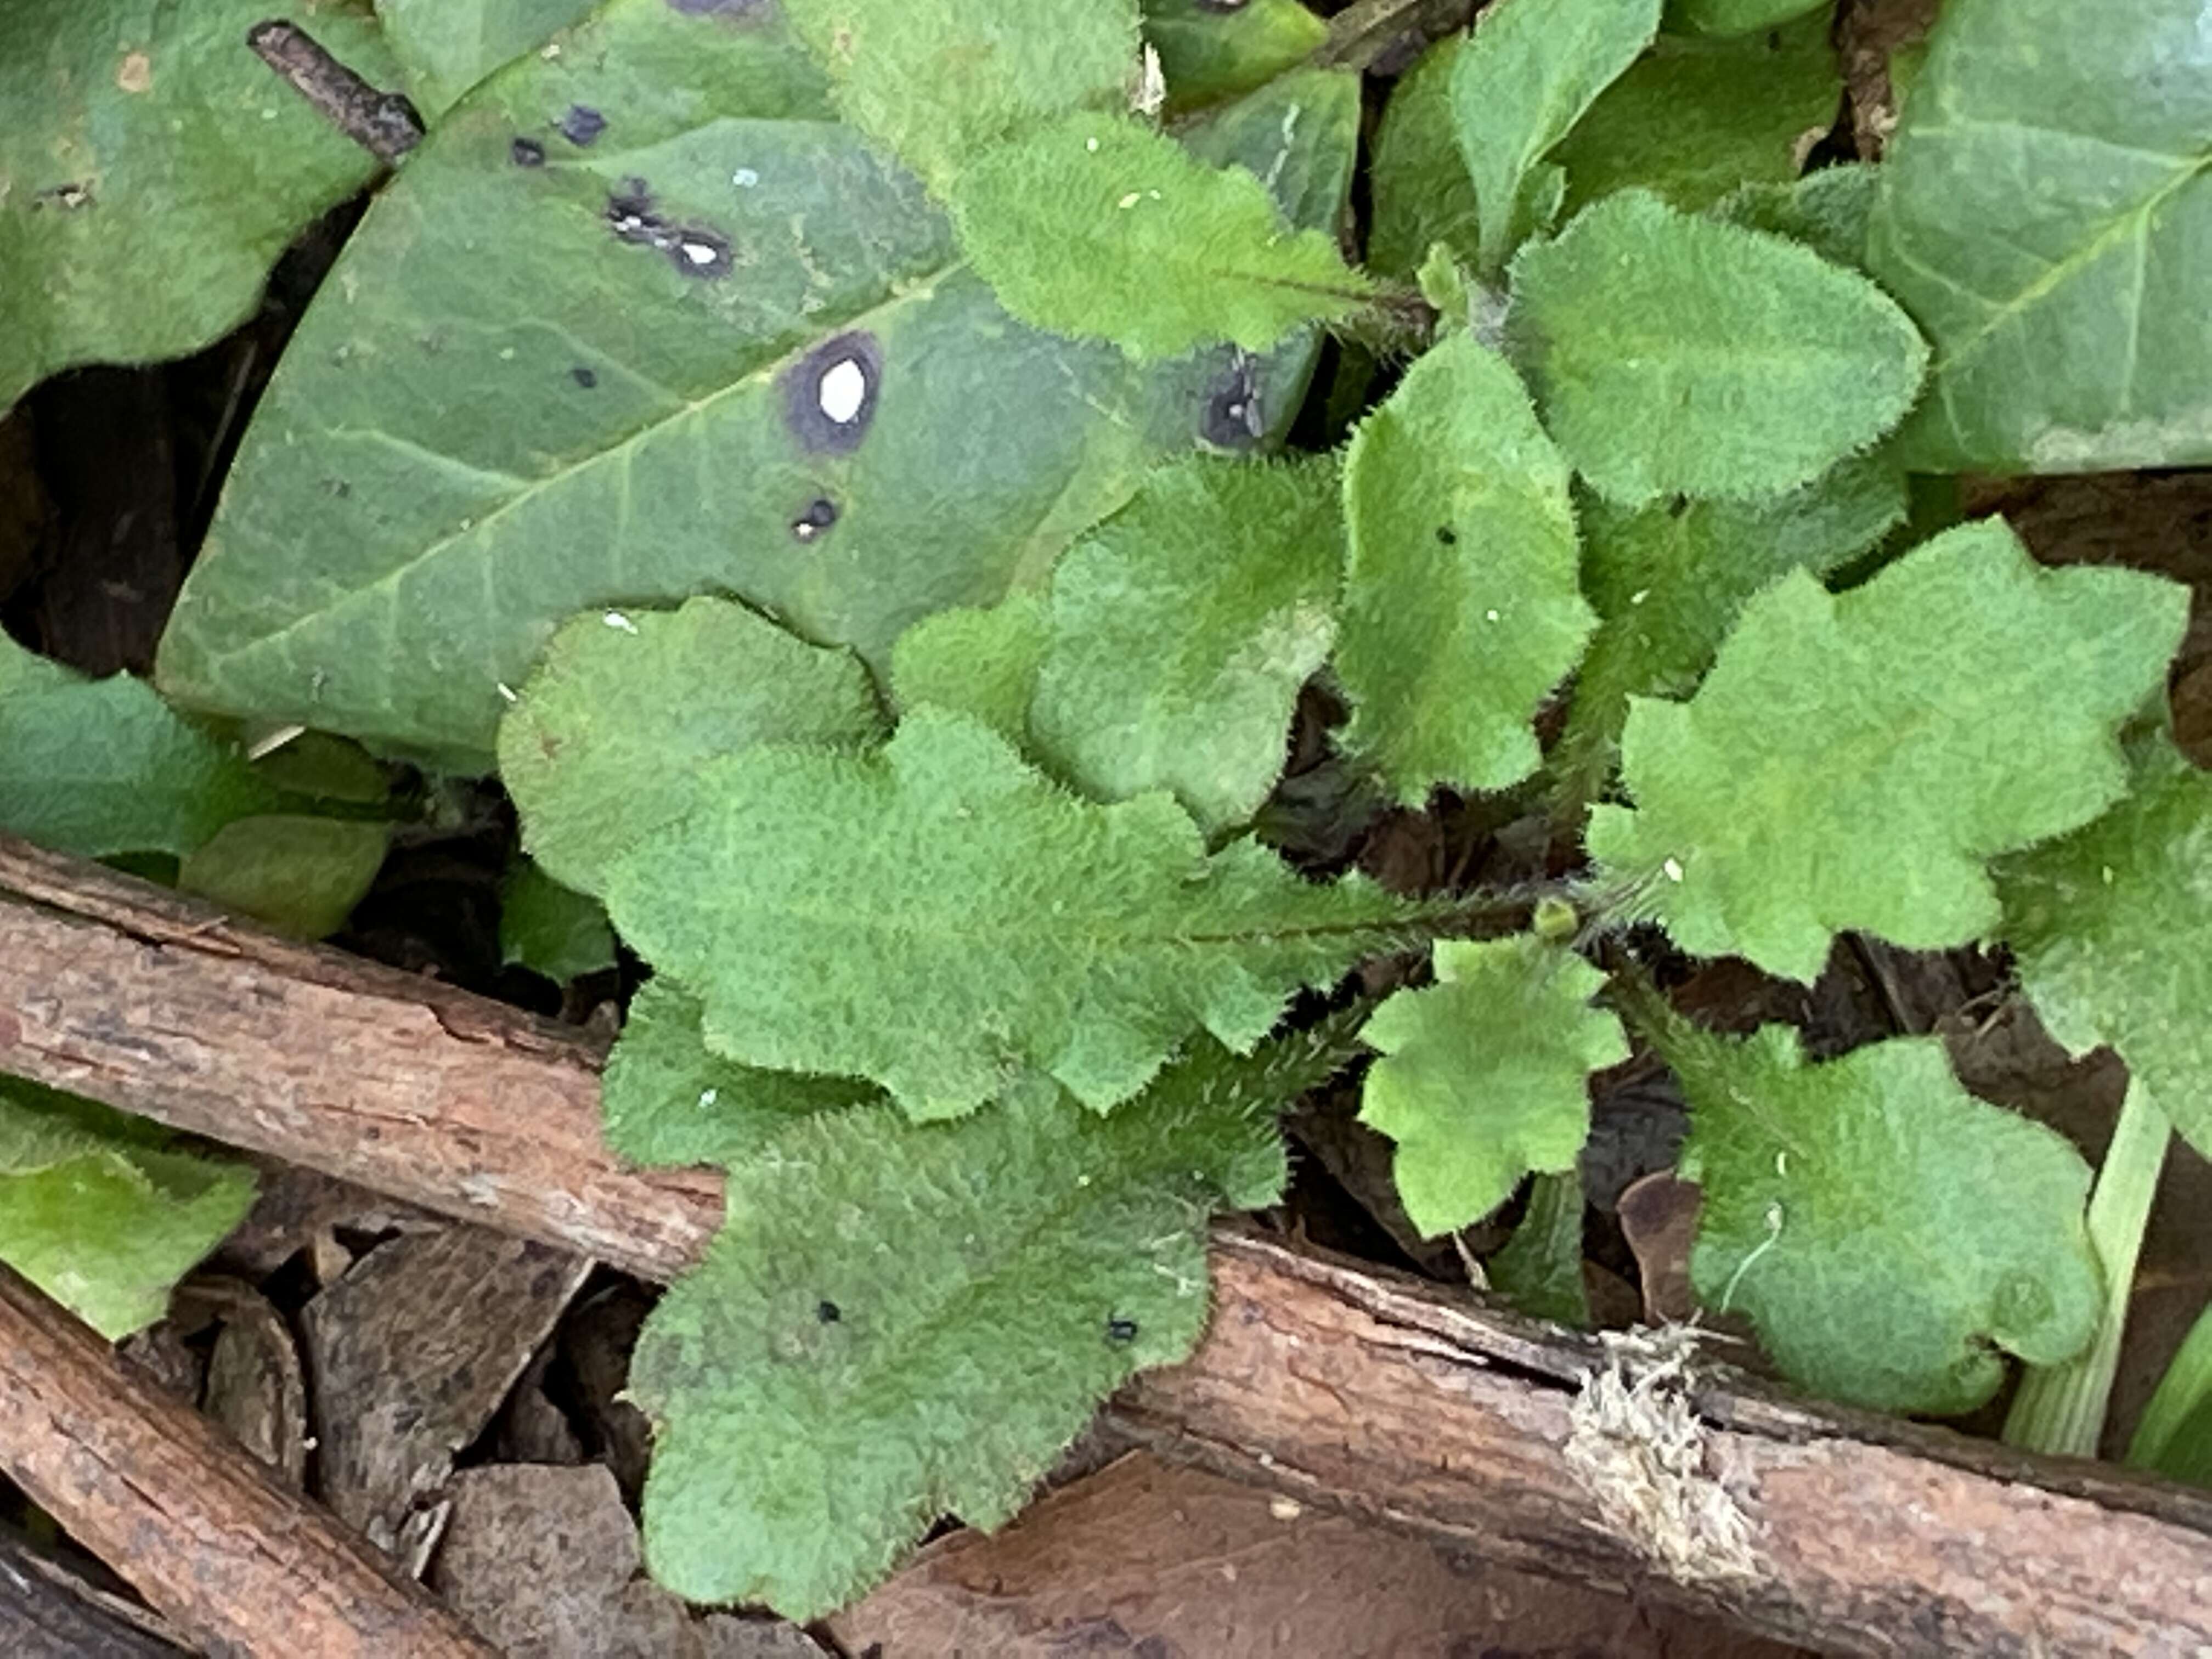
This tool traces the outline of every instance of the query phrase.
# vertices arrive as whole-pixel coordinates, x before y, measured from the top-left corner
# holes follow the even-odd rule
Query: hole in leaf
[[[793,520],[791,526],[793,536],[801,542],[810,542],[835,524],[839,515],[836,505],[826,497],[817,497]]]
[[[518,137],[513,140],[510,148],[510,155],[514,165],[528,168],[540,167],[544,164],[545,155],[544,146],[536,140],[526,137]]]
[[[1114,1315],[1108,1317],[1105,1326],[1105,1334],[1109,1341],[1117,1344],[1125,1344],[1135,1340],[1139,1331],[1138,1322],[1127,1316]]]
[[[872,418],[882,369],[881,347],[873,335],[857,331],[831,337],[813,349],[787,371],[782,380],[787,422],[804,448],[811,452],[836,454],[848,453],[860,444]]]
[[[836,1323],[842,1320],[842,1310],[837,1304],[826,1298],[818,1302],[816,1312],[818,1322],[823,1324]]]

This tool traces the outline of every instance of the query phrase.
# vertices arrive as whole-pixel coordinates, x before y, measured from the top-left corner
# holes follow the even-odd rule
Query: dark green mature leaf
[[[1932,393],[1905,431],[1909,459],[1919,469],[2066,471],[2212,461],[2212,340],[2203,326],[2203,253],[2212,234],[2212,42],[2197,7],[2166,0],[2118,0],[2089,8],[2061,0],[1950,0],[1937,20],[1929,54],[1886,155],[1869,247],[1869,267],[1908,307],[1937,348]]]
[[[1668,23],[1711,34],[1736,35],[1768,29],[1808,13],[1826,10],[1829,0],[1668,0]]]
[[[501,881],[500,896],[500,938],[502,963],[524,967],[562,984],[586,975],[611,969],[617,963],[617,943],[603,908],[594,898],[558,883],[527,857],[517,857]]]
[[[1796,176],[1808,136],[1826,131],[1836,118],[1843,88],[1825,12],[1785,28],[1725,40],[1662,33],[1649,52],[1601,94],[1553,155],[1567,175],[1565,213],[1628,185],[1646,187],[1680,209],[1701,210],[1747,181],[1784,181]]]
[[[605,891],[617,928],[643,956],[702,997],[708,1046],[751,1066],[869,1077],[884,1085],[918,1120],[957,1115],[996,1097],[1031,1069],[1049,1074],[1101,1111],[1136,1093],[1176,1048],[1200,1028],[1246,1051],[1273,1027],[1292,989],[1336,977],[1364,954],[1401,940],[1417,908],[1358,880],[1315,887],[1249,842],[1208,857],[1196,825],[1164,793],[1105,807],[1079,801],[1022,763],[1003,738],[969,717],[925,708],[909,714],[882,752],[865,757],[763,747],[703,764],[699,803],[688,818],[637,844],[615,865]]]
[[[1215,167],[1239,167],[1260,178],[1287,223],[1334,235],[1339,228],[1358,156],[1360,125],[1360,77],[1346,71],[1311,69],[1285,72],[1249,96],[1208,111],[1203,118],[1179,126],[1176,135],[1189,155]]]
[[[1355,707],[1346,744],[1371,760],[1400,801],[1417,805],[1437,782],[1470,788],[1501,788],[1534,770],[1540,754],[1530,721],[1542,697],[1571,670],[1595,619],[1577,588],[1577,543],[1566,465],[1536,422],[1526,392],[1507,364],[1464,331],[1450,335],[1415,363],[1396,392],[1354,434],[1344,471],[1350,551],[1338,654],[1339,675]]]
[[[1290,718],[1299,689],[1328,655],[1345,553],[1336,465],[1322,459],[1291,465],[1195,459],[1156,472],[1128,506],[1064,554],[1051,586],[1050,641],[1042,659],[1028,726],[1042,761],[1096,799],[1122,800],[1151,789],[1170,790],[1209,835],[1250,820],[1283,771]]]
[[[1167,82],[1169,111],[1185,110],[1249,90],[1310,57],[1328,36],[1327,25],[1298,0],[1253,0],[1226,9],[1214,0],[1142,0],[1144,38],[1156,51]]]
[[[631,845],[698,805],[704,763],[761,743],[788,742],[856,749],[878,739],[886,727],[864,668],[849,653],[811,646],[738,605],[703,597],[670,612],[606,611],[574,617],[558,631],[500,727],[501,776],[521,814],[524,844],[549,876],[580,893],[599,896],[610,865]]]
[[[1972,942],[1997,926],[2001,908],[1983,861],[2084,824],[2124,793],[2129,778],[2112,733],[2157,686],[2186,623],[2187,591],[2159,577],[2118,568],[2040,568],[2002,521],[1992,519],[1938,535],[1855,591],[1831,596],[1808,572],[1795,571],[1747,603],[1705,683],[1687,703],[1633,699],[1622,744],[1626,783],[1637,807],[1594,807],[1587,841],[1592,856],[1692,953],[1742,955],[1768,971],[1809,982],[1821,969],[1834,932],[1860,927],[1913,949]]]
[[[1784,240],[1676,211],[1647,192],[1625,190],[1585,210],[1554,240],[1528,245],[1516,260],[1507,326],[1510,350],[1528,377],[1551,434],[1601,494],[1632,507],[1665,492],[1735,499],[1775,494],[1804,483],[1882,436],[1911,405],[1928,352],[1905,314],[1869,282]]]
[[[398,72],[364,12],[264,0],[196,0],[190,5],[150,6],[117,0],[10,0],[0,15],[0,289],[9,309],[0,336],[0,409],[42,377],[81,362],[140,361],[184,355],[219,337],[252,313],[270,264],[312,219],[368,182],[379,165],[284,84],[245,45],[248,29],[266,19],[291,17],[308,26],[321,44],[372,82],[391,85]]]
[[[1452,100],[1455,66],[1466,37],[1454,33],[1431,47],[1393,89],[1377,130],[1370,167],[1370,214],[1365,264],[1377,274],[1402,280],[1413,277],[1432,246],[1441,242],[1469,264],[1479,250],[1479,213],[1473,185],[1460,154]]]
[[[2109,1044],[2127,1064],[2131,1078],[2198,1152],[2212,1156],[2212,779],[2161,742],[2140,758],[2133,792],[2106,815],[2074,834],[2002,862],[1996,872],[2004,908],[2002,936],[2014,948],[2021,981],[2052,1034],[2076,1054]]]
[[[1559,170],[1540,162],[1651,42],[1659,25],[1662,0],[1504,0],[1483,12],[1454,64],[1451,95],[1460,149],[1473,182],[1479,220],[1477,266],[1486,276],[1496,276],[1526,236],[1547,227],[1559,205]]]
[[[96,683],[29,652],[0,633],[0,829],[55,849],[94,858],[132,852],[190,853],[231,820],[275,806],[276,792],[256,775],[234,745],[216,741],[176,715],[143,683],[123,674]]]
[[[1698,1294],[1710,1306],[1749,1313],[1768,1352],[1790,1376],[1832,1398],[1877,1407],[1945,1413],[1970,1410],[1993,1393],[2005,1371],[1990,1342],[2039,1365],[2066,1361],[2091,1340],[2100,1305],[2099,1278],[2082,1223],[2091,1172],[2074,1148],[2052,1130],[1969,1096],[1954,1079],[1940,1040],[1901,1038],[1862,1048],[1826,1064],[1807,1066],[1794,1029],[1766,1025],[1744,1043],[1683,1030],[1660,1044],[1692,1109],[1681,1172],[1704,1187],[1704,1206],[1690,1268]]]
[[[545,44],[559,31],[583,19],[599,0],[376,0],[376,11],[392,51],[404,74],[407,93],[424,119],[434,122],[487,76],[517,58]],[[555,112],[577,131],[590,130],[589,119]],[[549,132],[560,130],[555,118],[549,116]]]
[[[1878,182],[1879,168],[1869,163],[1826,167],[1787,184],[1748,184],[1713,206],[1713,216],[1748,228],[1781,235],[1802,243],[1832,263],[1863,271],[1869,221]]]
[[[1409,1218],[1424,1236],[1434,1237],[1468,1225],[1504,1202],[1528,1172],[1571,1170],[1589,1132],[1588,1075],[1629,1058],[1629,1048],[1617,1018],[1588,1006],[1605,981],[1602,973],[1555,944],[1526,934],[1486,942],[1439,941],[1433,948],[1436,985],[1395,993],[1366,1022],[1360,1037],[1382,1053],[1365,1077],[1360,1121],[1397,1143],[1393,1176]]]
[[[339,930],[369,890],[383,863],[392,832],[388,823],[291,814],[267,814],[239,818],[222,827],[207,842],[183,857],[177,885],[295,938],[317,940]]]
[[[1272,347],[1304,323],[1348,317],[1371,296],[1371,283],[1345,264],[1331,235],[1289,228],[1264,183],[1242,168],[1206,167],[1167,137],[1127,120],[1087,112],[1068,117],[978,155],[955,179],[949,197],[963,250],[1013,316],[1067,337],[1107,338],[1136,358],[1170,357],[1224,339],[1252,351]]]
[[[1030,711],[1052,629],[1045,595],[1027,589],[1011,594],[994,608],[950,610],[923,619],[899,637],[892,650],[892,697],[902,711],[926,705],[969,714],[997,732],[1018,750],[1030,748]]]
[[[1121,106],[1136,67],[1139,26],[1137,0],[781,0],[797,32],[830,70],[838,107],[846,119],[892,151],[935,190],[943,191],[980,149],[1078,109],[1110,109]]]
[[[1520,1312],[1572,1328],[1588,1329],[1593,1324],[1583,1273],[1585,1197],[1578,1171],[1571,1169],[1532,1179],[1525,1213],[1505,1246],[1482,1263],[1492,1289]]]
[[[245,1217],[256,1184],[252,1170],[168,1149],[171,1138],[155,1127],[19,1079],[0,1078],[0,1257],[109,1339],[118,1339],[162,1316],[172,1286]]]
[[[1205,1221],[1215,1205],[1252,1207],[1279,1195],[1287,1171],[1273,1114],[1345,1057],[1341,1038],[1289,1037],[1241,1060],[1207,1043],[1105,1121],[1045,1091],[965,1121],[918,1131],[889,1108],[823,1114],[793,1124],[729,1174],[726,1226],[701,1267],[660,1303],[638,1343],[630,1385],[655,1425],[656,1456],[643,1501],[646,1559],[657,1578],[693,1600],[761,1601],[802,1620],[828,1613],[867,1588],[940,1513],[990,1529],[1009,1519],[1102,1399],[1139,1368],[1180,1361],[1195,1346],[1207,1313]]]
[[[456,108],[374,204],[320,293],[258,415],[162,647],[163,685],[188,702],[431,750],[455,767],[485,766],[504,702],[560,622],[592,606],[668,604],[704,591],[738,595],[817,641],[854,645],[878,665],[911,621],[948,605],[991,604],[1127,495],[1154,459],[1206,437],[1249,447],[1286,422],[1312,356],[1307,344],[1260,364],[1220,354],[1139,372],[1108,348],[1073,346],[1012,324],[959,258],[920,186],[833,121],[823,77],[768,6],[695,15],[656,0],[611,0],[549,61],[535,56],[487,82]],[[587,146],[544,131],[580,105],[607,123]],[[1295,137],[1336,153],[1344,137],[1311,119]]]

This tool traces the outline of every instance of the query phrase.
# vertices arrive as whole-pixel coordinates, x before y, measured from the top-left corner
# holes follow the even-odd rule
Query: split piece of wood
[[[1547,1573],[1686,1601],[1783,1639],[1844,1652],[2189,1655],[2212,1645],[2212,1498],[2099,1466],[2026,1456],[1942,1431],[1803,1407],[1715,1367],[1682,1374],[1633,1357],[1601,1389],[1584,1382],[1612,1369],[1599,1346],[1413,1281],[1328,1261],[1230,1228],[1216,1234],[1217,1312],[1207,1340],[1189,1364],[1145,1376],[1116,1403],[1116,1418],[1160,1450]],[[594,1255],[665,1279],[690,1264],[719,1220],[720,1182],[700,1172],[641,1173],[623,1169],[599,1142],[595,1049],[575,1036],[510,1009],[334,953],[289,944],[106,871],[0,841],[0,1067],[467,1218]],[[33,1455],[3,1422],[0,1461]]]

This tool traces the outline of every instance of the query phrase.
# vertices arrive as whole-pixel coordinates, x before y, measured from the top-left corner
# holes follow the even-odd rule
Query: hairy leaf
[[[1328,38],[1328,26],[1298,0],[1251,0],[1227,9],[1214,0],[1142,0],[1144,39],[1156,49],[1167,83],[1169,111],[1185,110],[1249,90],[1310,58]]]
[[[1522,386],[1503,360],[1462,331],[1448,337],[1415,363],[1397,390],[1354,434],[1344,471],[1350,550],[1338,655],[1339,677],[1356,707],[1346,744],[1370,758],[1401,802],[1418,805],[1437,782],[1468,788],[1500,788],[1529,774],[1540,760],[1531,720],[1540,701],[1571,669],[1595,619],[1577,588],[1577,541],[1566,465],[1537,422]]]
[[[1155,459],[1206,440],[1242,448],[1265,443],[1286,423],[1313,356],[1306,341],[1257,363],[1225,351],[1139,371],[1106,347],[1077,347],[1012,324],[969,271],[921,186],[831,118],[825,82],[771,6],[709,13],[652,0],[611,0],[548,60],[534,54],[464,99],[376,200],[319,293],[252,425],[161,648],[163,688],[193,706],[335,730],[482,770],[505,705],[558,623],[589,607],[666,605],[708,591],[745,599],[817,643],[852,645],[880,668],[896,636],[917,617],[951,605],[991,604],[1125,498]],[[1296,126],[1294,149],[1350,154],[1316,107]],[[578,105],[607,123],[588,144],[544,130]]]
[[[616,940],[602,906],[595,899],[557,882],[526,856],[515,859],[501,881],[500,896],[500,942],[503,963],[523,966],[562,985],[580,976],[614,968],[617,961]]]
[[[855,748],[880,738],[885,726],[865,670],[848,653],[811,646],[737,604],[699,598],[671,612],[605,611],[574,617],[558,631],[500,727],[501,777],[521,815],[524,845],[549,876],[580,893],[599,896],[608,867],[629,847],[699,804],[705,763],[758,744],[781,741]]]
[[[1701,210],[1747,181],[1794,179],[1807,136],[1825,131],[1836,118],[1843,87],[1825,12],[1785,28],[1725,40],[1662,33],[1649,52],[1602,93],[1553,154],[1567,174],[1566,213],[1627,185],[1648,188],[1680,209]]]
[[[1933,387],[1905,434],[1910,463],[1923,470],[2075,471],[2212,462],[2212,339],[2203,327],[2203,268],[2212,228],[2212,39],[2198,8],[2169,0],[2118,0],[2087,8],[2061,0],[1948,0],[1882,166],[1869,247],[1870,270],[1905,302],[1936,347]]]
[[[1530,934],[1485,942],[1440,941],[1434,946],[1435,986],[1395,993],[1365,1023],[1361,1039],[1382,1053],[1365,1075],[1360,1121],[1397,1142],[1394,1179],[1407,1215],[1424,1236],[1433,1237],[1468,1226],[1504,1202],[1528,1172],[1571,1170],[1589,1131],[1588,1074],[1629,1058],[1627,1043],[1616,1018],[1588,1006],[1605,976],[1565,949]]]
[[[943,190],[980,149],[1078,109],[1119,107],[1136,65],[1139,21],[1134,0],[781,0],[799,33],[829,67],[838,108],[850,123],[889,149],[938,191]]]
[[[1104,807],[1077,800],[1022,763],[1003,738],[969,717],[925,708],[909,714],[883,752],[864,757],[763,747],[704,764],[698,805],[688,818],[639,843],[614,866],[605,893],[617,928],[644,957],[703,998],[708,1044],[749,1065],[873,1078],[919,1120],[953,1115],[994,1099],[1030,1069],[1047,1073],[1101,1110],[1136,1093],[1175,1048],[1201,1028],[1242,1051],[1267,1034],[1297,986],[1332,980],[1366,953],[1400,939],[1414,908],[1358,880],[1327,889],[1305,883],[1257,845],[1240,842],[1210,858],[1189,817],[1164,793]]]
[[[267,814],[234,819],[182,859],[177,885],[296,939],[318,939],[338,931],[369,890],[383,864],[392,831],[390,824],[295,814]]]
[[[624,1158],[646,1165],[726,1163],[755,1157],[797,1116],[881,1103],[880,1091],[857,1080],[753,1068],[719,1056],[708,1048],[702,1030],[702,1006],[697,999],[663,977],[641,986],[632,1000],[620,1036],[608,1057],[603,1083],[604,1132],[608,1146]]]
[[[303,228],[374,177],[379,165],[270,71],[244,44],[250,27],[268,20],[295,20],[368,81],[391,85],[398,72],[364,11],[263,0],[195,0],[189,5],[151,6],[118,0],[10,0],[0,15],[0,272],[9,313],[0,332],[0,410],[40,378],[79,363],[149,360],[185,355],[220,337],[252,313],[270,267]]]
[[[2131,1078],[2198,1152],[2212,1156],[2212,779],[2161,743],[2141,761],[2132,793],[2101,817],[2074,834],[2000,863],[1996,872],[2005,910],[2002,934],[2014,948],[2022,983],[2051,1033],[2076,1054],[2109,1044],[2127,1064]]]
[[[1206,1220],[1212,1207],[1271,1202],[1286,1177],[1273,1115],[1343,1058],[1342,1043],[1301,1036],[1238,1060],[1209,1042],[1105,1121],[1045,1091],[957,1124],[917,1130],[887,1108],[821,1115],[791,1124],[729,1174],[727,1224],[699,1269],[660,1303],[638,1343],[630,1385],[654,1424],[657,1455],[643,1500],[646,1557],[656,1577],[692,1600],[761,1601],[801,1620],[841,1607],[880,1577],[937,1516],[949,1510],[985,1530],[1008,1520],[1105,1395],[1139,1368],[1182,1360],[1194,1346],[1206,1318]]]
[[[1051,588],[1051,637],[1036,684],[1030,725],[1046,764],[1097,799],[1121,800],[1154,788],[1171,791],[1209,835],[1248,821],[1268,795],[1285,763],[1289,720],[1299,689],[1328,655],[1345,551],[1335,465],[1321,459],[1290,465],[1194,459],[1156,472],[1127,507],[1062,556]]]
[[[1983,860],[2084,824],[2124,793],[2128,776],[2112,732],[2159,684],[2186,621],[2186,590],[2149,574],[2115,568],[2040,568],[2001,520],[1984,520],[1936,537],[1856,591],[1831,596],[1808,572],[1793,572],[1747,604],[1701,688],[1687,703],[1632,699],[1622,745],[1626,786],[1637,805],[1593,808],[1587,844],[1608,879],[1626,883],[1687,951],[1743,956],[1769,971],[1809,982],[1823,966],[1834,932],[1860,927],[1913,949],[1970,943],[1997,925],[2000,908]]]
[[[1783,236],[1801,242],[1832,264],[1864,270],[1869,225],[1880,172],[1875,166],[1863,163],[1825,167],[1786,184],[1748,184],[1713,206],[1712,215],[1746,228]]]
[[[2100,1291],[2082,1219],[2091,1173],[2074,1147],[2051,1129],[1970,1097],[1954,1079],[1940,1040],[1901,1038],[1866,1046],[1825,1064],[1807,1066],[1794,1029],[1766,1025],[1745,1043],[1685,1031],[1661,1043],[1692,1109],[1681,1172],[1704,1188],[1704,1206],[1690,1268],[1698,1294],[1710,1306],[1748,1313],[1769,1352],[1790,1376],[1833,1399],[1888,1409],[1953,1413],[1972,1409],[1995,1391],[2005,1370],[1991,1342],[2036,1364],[2064,1362],[2086,1345],[2094,1330]]]
[[[1369,280],[1344,264],[1332,236],[1288,227],[1263,182],[1241,168],[1206,167],[1168,138],[1125,119],[1079,112],[979,155],[955,180],[949,198],[963,250],[1009,312],[1028,323],[1067,336],[1109,339],[1136,358],[1171,356],[1220,340],[1255,351],[1272,347],[1303,324],[1350,316],[1370,295]]]
[[[539,46],[590,13],[597,0],[376,0],[376,12],[393,54],[404,74],[407,93],[421,114],[433,123],[491,72]],[[548,112],[548,132],[592,130],[590,118],[565,111]]]
[[[1586,210],[1553,241],[1529,244],[1515,261],[1507,337],[1553,435],[1594,488],[1626,505],[1639,505],[1662,493],[1741,499],[1790,489],[1882,436],[1911,405],[1928,352],[1906,316],[1871,283],[1780,238],[1678,212],[1645,191],[1625,190]]]
[[[172,712],[146,684],[124,674],[94,682],[23,648],[0,633],[0,829],[58,851],[99,858],[127,852],[190,853],[231,820],[273,807],[277,793],[255,774],[234,747],[210,737]]]
[[[1826,0],[1669,0],[1668,22],[1711,34],[1728,36],[1766,30],[1813,11],[1826,11]]]
[[[1559,189],[1557,169],[1540,162],[1651,42],[1659,25],[1662,0],[1504,0],[1481,14],[1454,64],[1451,94],[1460,149],[1473,183],[1479,221],[1477,268],[1486,276],[1496,276],[1526,236],[1547,226]]]
[[[1052,629],[1045,595],[1021,590],[989,609],[955,609],[923,618],[898,639],[892,653],[892,690],[902,711],[926,706],[969,714],[1000,734],[1018,750],[1030,748],[1030,711]]]
[[[0,1257],[106,1337],[116,1340],[162,1316],[172,1286],[245,1217],[256,1185],[252,1170],[169,1149],[171,1138],[154,1126],[21,1079],[0,1077]]]

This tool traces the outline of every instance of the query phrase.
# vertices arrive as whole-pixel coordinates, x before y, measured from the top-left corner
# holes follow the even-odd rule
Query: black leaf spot
[[[513,140],[510,148],[511,158],[514,165],[528,168],[542,167],[545,160],[544,147],[536,140],[519,136]]]
[[[1443,545],[1450,546],[1455,545],[1458,539],[1455,533],[1449,526],[1438,526],[1435,532],[1437,542]]]
[[[818,1322],[824,1325],[838,1322],[842,1318],[842,1309],[834,1302],[825,1298],[818,1302],[816,1312]]]
[[[584,105],[572,105],[557,125],[557,130],[569,143],[579,147],[589,147],[604,131],[607,125],[605,118],[597,109]]]
[[[674,224],[657,210],[648,186],[643,179],[629,178],[611,194],[603,216],[617,240],[627,244],[650,246],[662,252],[682,274],[698,278],[715,278],[727,275],[732,265],[732,246],[727,238],[708,226]]]
[[[1109,1341],[1117,1344],[1125,1344],[1135,1340],[1139,1331],[1138,1322],[1127,1316],[1114,1315],[1108,1317],[1105,1325],[1105,1334]]]
[[[881,346],[874,336],[861,331],[833,337],[808,352],[781,377],[787,423],[805,450],[812,453],[844,454],[857,447],[865,436],[875,410],[883,366]]]
[[[1257,382],[1255,359],[1239,351],[1224,377],[1210,386],[1200,426],[1202,438],[1218,447],[1248,449],[1255,445],[1267,429],[1261,395]]]
[[[793,536],[801,542],[810,542],[835,524],[838,517],[838,509],[834,502],[826,498],[817,497],[793,520],[791,526]]]
[[[690,276],[709,280],[727,275],[732,265],[732,246],[727,239],[711,228],[696,225],[675,228],[671,233],[665,249],[678,270]]]
[[[588,367],[579,365],[571,368],[570,374],[575,384],[584,389],[592,389],[597,386],[597,376],[595,372]]]

